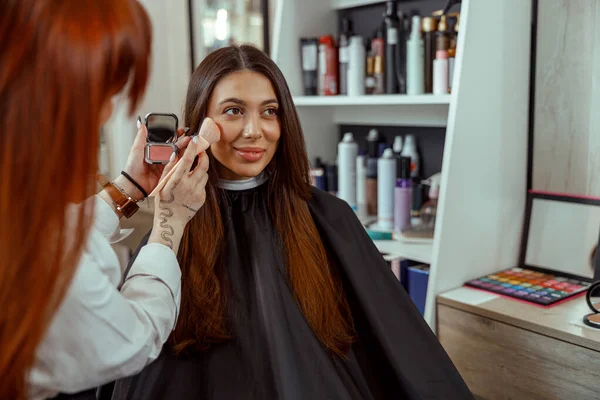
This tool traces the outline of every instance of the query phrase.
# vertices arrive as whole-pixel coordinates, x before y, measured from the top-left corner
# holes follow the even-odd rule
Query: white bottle
[[[394,193],[396,182],[396,160],[392,148],[386,148],[382,156],[378,161],[378,201],[377,216],[378,214],[377,224],[380,229],[389,230],[393,230],[394,220]]]
[[[407,134],[404,140],[404,144],[401,155],[404,157],[410,157],[411,161],[411,178],[415,178],[419,176],[420,170],[420,158],[417,149],[416,138],[411,134]]]
[[[338,197],[348,203],[353,210],[357,210],[357,180],[356,176],[357,166],[356,160],[358,155],[358,145],[354,139],[352,133],[345,133],[342,140],[338,145]]]
[[[400,155],[402,151],[403,147],[403,140],[402,136],[398,135],[396,136],[395,136],[392,148],[394,153],[397,155]]]
[[[412,27],[410,35],[406,45],[407,51],[406,61],[407,85],[407,94],[412,95],[422,94],[425,92],[424,61],[424,41],[421,30],[421,19],[418,15],[412,16]]]
[[[356,159],[356,178],[357,200],[357,214],[362,217],[366,217],[368,214],[367,204],[366,187],[367,172],[366,165],[366,158],[367,158],[365,154],[360,154]]]
[[[448,52],[445,50],[438,50],[436,53],[436,57],[433,63],[433,94],[441,95],[442,94],[448,94],[448,85],[449,69]]]
[[[348,96],[360,96],[365,94],[365,64],[366,56],[364,43],[362,36],[351,36],[348,48]]]

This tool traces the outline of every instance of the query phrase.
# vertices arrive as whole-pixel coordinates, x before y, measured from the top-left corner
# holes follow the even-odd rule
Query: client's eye
[[[241,109],[237,107],[232,107],[225,110],[225,114],[232,115],[241,115],[242,113]]]
[[[278,110],[275,108],[269,108],[264,111],[264,113],[268,116],[276,116]]]

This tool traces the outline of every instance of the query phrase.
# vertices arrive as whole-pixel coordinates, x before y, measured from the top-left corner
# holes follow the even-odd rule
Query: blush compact
[[[148,132],[147,141],[145,148],[145,161],[149,164],[167,164],[170,160],[171,156],[178,151],[175,141],[177,140],[178,117],[174,114],[162,113],[148,113],[145,118],[145,123]]]

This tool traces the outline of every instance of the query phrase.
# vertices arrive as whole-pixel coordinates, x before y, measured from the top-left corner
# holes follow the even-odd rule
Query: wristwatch
[[[139,206],[137,205],[136,200],[125,194],[102,174],[98,174],[98,181],[102,187],[107,193],[115,203],[117,211],[118,211],[125,217],[129,219],[139,210]]]

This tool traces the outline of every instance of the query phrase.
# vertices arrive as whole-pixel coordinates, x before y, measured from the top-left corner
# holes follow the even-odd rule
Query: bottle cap
[[[401,157],[400,162],[400,168],[399,175],[401,179],[410,179],[411,171],[411,158],[409,157]]]
[[[405,149],[407,147],[415,146],[416,144],[415,136],[412,134],[407,134],[404,139],[404,145]]]
[[[332,35],[324,35],[319,38],[319,43],[325,45],[332,47],[336,46],[335,45],[335,41]]]
[[[438,60],[441,60],[448,59],[448,51],[446,50],[437,50],[436,53],[436,57],[434,57]]]
[[[342,142],[347,143],[353,143],[354,141],[353,134],[350,132],[346,132],[343,137]]]
[[[423,32],[432,32],[436,30],[437,28],[437,21],[435,18],[431,17],[424,17],[422,21],[422,28]]]
[[[438,32],[446,32],[448,29],[447,19],[446,15],[441,15],[440,20],[438,24]]]
[[[393,147],[392,147],[394,152],[397,153],[401,153],[403,145],[403,140],[402,136],[399,135],[394,138]]]
[[[420,37],[421,33],[421,19],[419,15],[414,15],[412,18],[411,36],[418,37]]]
[[[388,147],[383,151],[383,153],[381,158],[386,159],[394,159],[394,154],[392,149]]]
[[[388,147],[389,146],[385,143],[380,142],[379,144],[378,142],[378,156],[381,157],[382,157],[385,151]]]

